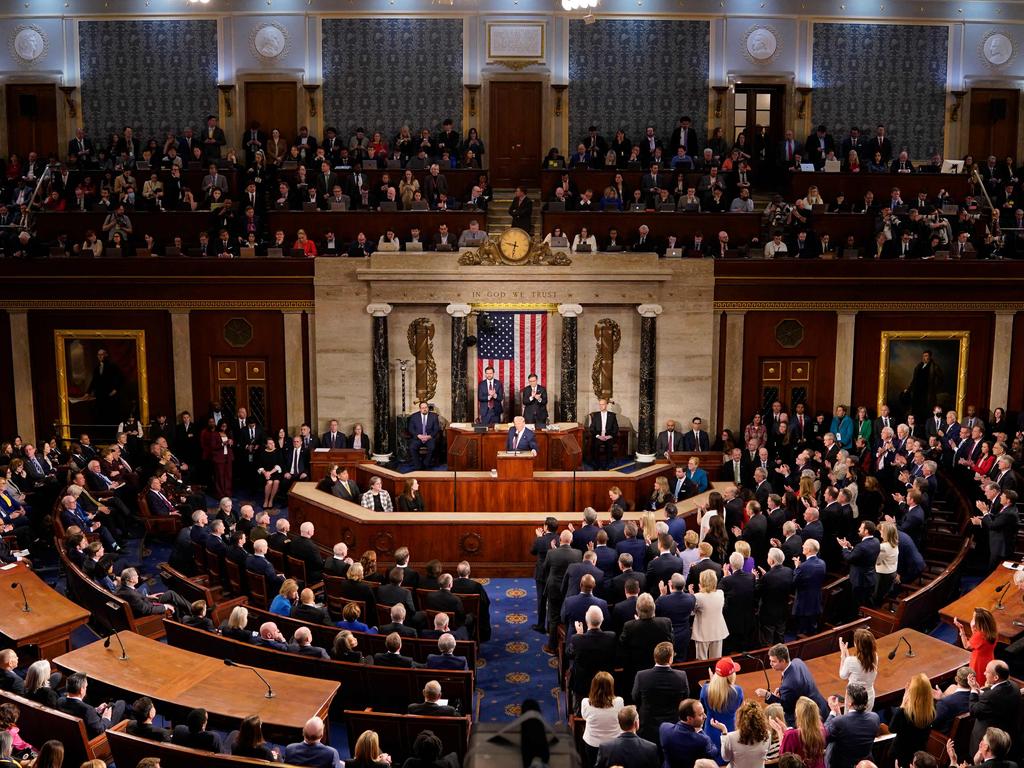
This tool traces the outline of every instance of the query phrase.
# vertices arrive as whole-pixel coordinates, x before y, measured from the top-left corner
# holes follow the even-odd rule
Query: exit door
[[[532,81],[522,82],[495,81],[490,84],[490,119],[488,151],[492,185],[497,188],[505,188],[536,183],[540,171],[542,150],[541,146],[543,93],[541,83]]]
[[[760,358],[760,394],[761,400],[759,412],[766,413],[771,410],[771,404],[778,399],[783,405],[784,410],[792,414],[797,403],[803,403],[807,413],[813,413],[813,372],[814,360],[805,357],[797,358],[775,358]]]
[[[234,415],[239,407],[244,407],[249,415],[255,417],[258,424],[264,427],[268,427],[268,380],[266,358],[239,358],[217,357],[211,360],[211,401],[220,401],[223,413]]]
[[[771,148],[784,138],[784,122],[785,85],[749,85],[736,85],[734,95],[734,139],[742,132],[746,133],[748,144],[753,150],[754,159],[771,161]]]

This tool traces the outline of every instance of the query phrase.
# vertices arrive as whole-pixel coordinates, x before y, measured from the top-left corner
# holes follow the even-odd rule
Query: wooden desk
[[[90,615],[89,611],[73,603],[48,585],[21,563],[0,570],[0,635],[8,639],[17,648],[33,645],[37,646],[40,658],[51,659],[70,650],[70,636],[73,631],[87,622]],[[10,587],[14,582],[24,586],[30,609],[29,613],[22,610],[24,603],[20,589]]]
[[[264,686],[251,670],[225,666],[222,660],[182,650],[131,632],[123,632],[119,635],[127,650],[128,661],[120,661],[120,648],[115,640],[107,649],[102,642],[95,642],[56,658],[55,663],[64,673],[83,672],[95,683],[125,693],[133,699],[144,695],[153,699],[159,709],[177,722],[192,708],[201,707],[209,710],[212,726],[215,719],[225,727],[235,727],[245,717],[255,714],[260,716],[266,730],[299,741],[304,723],[315,714],[327,721],[330,705],[339,688],[336,682],[299,677],[270,670],[259,670],[275,690],[275,699],[266,699]]]
[[[1011,643],[1024,632],[1024,596],[1013,583],[1014,571],[1001,565],[974,588],[940,610],[939,615],[942,620],[952,625],[955,617],[967,626],[972,619],[975,606],[989,609],[995,618],[999,643]],[[999,601],[1003,597],[1003,609],[998,611],[995,607]],[[1004,587],[1000,593],[995,591],[1000,587]]]
[[[811,173],[788,173],[787,180],[783,183],[785,199],[790,202],[807,195],[808,186],[817,186],[821,197],[827,202],[832,202],[839,193],[845,194],[848,203],[861,201],[868,190],[873,191],[876,205],[884,205],[889,198],[893,187],[900,187],[902,200],[907,201],[915,200],[919,191],[924,191],[933,199],[941,188],[947,190],[955,201],[961,201],[969,193],[970,185],[968,175],[917,173],[912,174],[834,173],[815,172]]]
[[[636,170],[620,170],[613,168],[597,169],[541,171],[540,188],[543,202],[546,202],[553,198],[555,189],[560,186],[563,173],[568,173],[577,194],[581,194],[588,188],[593,189],[595,202],[601,200],[605,187],[613,185],[615,174],[621,173],[628,194],[640,187],[643,175],[650,169]],[[696,187],[702,175],[698,172],[686,171],[685,176],[688,184]],[[667,167],[661,170],[675,180],[676,174]]]
[[[971,654],[964,649],[912,629],[904,629],[878,638],[879,673],[875,683],[876,708],[899,701],[911,676],[924,672],[933,683],[951,677],[958,668],[968,663]],[[837,649],[835,653],[805,661],[823,697],[834,695],[844,697],[847,683],[839,677],[840,655]],[[759,667],[748,660],[746,669],[751,670],[737,676],[737,682],[751,699],[754,689],[765,687],[765,677]],[[907,658],[905,644],[901,645],[894,660],[888,661],[887,654],[895,648],[901,637],[905,637],[911,643],[916,656]],[[781,684],[781,674],[767,667],[767,674],[773,690]],[[849,643],[853,638],[847,637]]]
[[[708,476],[709,482],[717,479],[724,461],[724,456],[720,451],[709,451],[700,452],[690,452],[678,451],[670,453],[668,458],[669,462],[675,466],[686,468],[691,457],[696,457],[699,462],[699,468],[704,470]]]
[[[367,459],[364,451],[359,449],[315,449],[310,454],[310,476],[313,481],[318,481],[327,475],[332,466],[353,468]]]
[[[760,213],[688,213],[666,212],[546,212],[542,214],[542,228],[545,235],[558,225],[569,239],[584,227],[597,238],[599,250],[607,242],[609,229],[617,229],[619,242],[629,247],[636,241],[640,225],[647,225],[652,236],[663,241],[668,235],[675,235],[681,242],[701,232],[706,242],[715,242],[719,231],[724,230],[729,233],[731,245],[735,247],[744,245],[760,234],[762,217]],[[586,258],[587,254],[580,254],[573,258]]]
[[[577,473],[578,503],[571,511],[542,512],[526,505],[513,512],[494,512],[446,511],[378,513],[317,490],[314,483],[297,483],[289,493],[289,516],[295,527],[307,520],[315,524],[318,541],[324,545],[343,540],[352,552],[374,549],[382,560],[389,558],[399,546],[410,545],[415,566],[434,558],[450,564],[465,559],[472,564],[474,574],[481,576],[532,576],[535,559],[529,554],[536,530],[547,513],[556,518],[562,528],[569,523],[580,524],[580,509],[588,504],[583,494],[585,487],[604,488],[600,510],[608,509],[607,487],[618,484],[624,492],[635,491],[635,485],[640,484],[645,495],[649,495],[655,475],[672,472],[667,463],[630,475],[608,472]],[[678,506],[690,529],[696,529],[696,507],[707,502],[708,492],[683,501]],[[535,485],[549,475],[561,475],[558,481],[572,490],[571,473],[537,473],[530,483],[509,480],[506,485]],[[427,486],[427,481],[440,476],[435,482],[447,481],[451,493],[452,473],[414,473],[420,481],[422,492]],[[484,475],[497,491],[504,487],[500,480],[490,480],[490,473],[471,473]],[[393,481],[382,467],[374,471],[384,479],[385,486]],[[639,520],[643,512],[627,512],[624,519]],[[427,510],[451,510],[452,506],[433,506],[428,502]],[[599,518],[607,524],[611,515],[602,511]]]
[[[486,172],[478,169],[442,169],[440,173],[444,176],[447,182],[449,200],[457,201],[461,204],[469,198],[473,187]],[[374,168],[368,170],[364,168],[364,175],[367,180],[367,187],[372,193],[378,190],[382,182],[382,177],[386,172],[389,176],[389,183],[397,188],[399,183],[404,177],[404,169],[378,170]],[[352,175],[352,171],[333,170],[343,189],[347,188],[348,182]],[[279,171],[279,179],[294,185],[296,171],[291,169]],[[419,182],[422,187],[430,171],[425,170],[418,171],[413,170],[413,175]],[[319,172],[319,167],[308,169],[311,177],[314,171]],[[272,188],[276,190],[276,183]]]
[[[507,425],[501,424],[498,429],[480,433],[463,427],[449,426],[446,431],[448,451],[448,468],[454,471],[489,470],[497,467],[496,458],[498,452],[505,449],[508,433]],[[543,430],[534,432],[539,449],[535,462],[535,469],[569,471],[582,467],[582,450],[583,428],[577,424],[560,424],[558,431]]]

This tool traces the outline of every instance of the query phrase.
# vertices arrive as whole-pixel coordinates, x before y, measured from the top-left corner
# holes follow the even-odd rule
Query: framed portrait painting
[[[59,329],[54,331],[61,436],[67,440],[83,431],[101,439],[112,439],[119,424],[132,414],[143,424],[148,424],[149,416],[145,332],[141,330],[83,330]]]
[[[881,335],[879,371],[878,406],[888,405],[893,413],[902,417],[912,412],[919,421],[930,415],[934,406],[939,405],[944,411],[953,410],[962,415],[964,406],[970,337],[970,331],[883,331]]]

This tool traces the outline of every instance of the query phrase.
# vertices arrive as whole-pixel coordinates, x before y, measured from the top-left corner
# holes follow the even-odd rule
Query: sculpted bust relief
[[[285,49],[286,41],[286,36],[284,31],[276,25],[267,24],[258,28],[255,32],[253,39],[253,45],[257,53],[264,58],[275,58],[281,55]]]
[[[34,28],[23,28],[16,32],[13,41],[13,46],[16,56],[26,62],[32,62],[39,58],[45,50],[46,42],[41,32]]]
[[[779,40],[774,30],[763,26],[752,27],[747,33],[744,43],[745,54],[753,63],[768,63],[777,53],[779,46]]]
[[[983,47],[983,54],[986,61],[995,66],[999,66],[1004,64],[1009,61],[1013,54],[1013,42],[1007,35],[1000,33],[993,33],[984,40]]]

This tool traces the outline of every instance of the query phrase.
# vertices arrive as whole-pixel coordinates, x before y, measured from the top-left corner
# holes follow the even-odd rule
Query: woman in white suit
[[[699,591],[695,595],[694,619],[692,634],[696,649],[696,659],[705,659],[722,657],[722,641],[730,634],[723,615],[725,596],[723,592],[717,588],[717,575],[712,569],[702,571],[699,578]],[[690,591],[694,591],[691,584]]]

